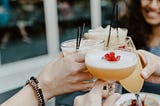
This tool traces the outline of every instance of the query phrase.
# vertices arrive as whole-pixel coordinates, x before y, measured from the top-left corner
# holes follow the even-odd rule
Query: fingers
[[[82,73],[77,73],[79,74],[75,77],[79,83],[80,82],[87,80],[90,80],[94,77],[88,72],[80,72]]]
[[[77,84],[76,83],[74,87],[76,88],[74,88],[75,90],[76,91],[89,90],[92,88],[93,88],[93,87],[95,84],[95,82],[89,83],[85,83],[81,82]]]
[[[90,92],[91,93],[96,93],[101,94],[102,97],[103,86],[104,88],[104,82],[100,80],[99,80],[97,81],[96,81],[95,85]]]
[[[85,63],[72,63],[71,68],[72,66],[71,70],[76,73],[79,73],[87,70]]]
[[[72,55],[70,55],[74,61],[79,62],[84,62],[85,60],[85,53],[79,52]]]
[[[120,94],[116,93],[115,93],[110,96],[104,101],[103,106],[114,106],[114,105],[119,98],[120,98]]]
[[[56,58],[51,62],[53,63],[63,58],[63,56],[62,52],[60,53],[56,56],[55,55]]]
[[[148,53],[146,51],[142,50],[138,50],[138,53],[142,59],[145,65],[146,63],[147,65],[147,55]]]
[[[143,50],[138,50],[139,55],[143,58],[143,62],[146,64],[151,62],[155,62],[155,60],[159,60],[159,57],[158,56],[151,53],[147,51]]]
[[[102,95],[103,87],[104,87],[104,84],[103,81],[100,81],[100,80],[92,83],[80,83],[75,86],[79,87],[79,90],[88,90],[88,89],[91,89],[90,93],[94,94],[97,93],[99,94]],[[91,88],[92,88],[92,89]]]
[[[157,63],[153,63],[155,64],[149,64],[146,66],[145,67],[142,71],[141,74],[141,76],[145,79],[149,78],[156,70],[158,67]]]

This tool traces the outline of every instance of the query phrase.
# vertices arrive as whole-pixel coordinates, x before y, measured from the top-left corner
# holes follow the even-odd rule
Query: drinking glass
[[[105,40],[100,40],[86,39],[83,38],[81,41],[81,43],[79,49],[76,49],[76,41],[78,40],[74,39],[68,40],[61,43],[61,49],[64,56],[65,56],[78,52],[85,52],[85,53],[89,51],[94,49],[98,49],[102,50],[103,49],[104,41]]]
[[[143,62],[140,56],[138,56],[138,53],[136,53],[138,58],[138,61],[136,67],[134,71],[131,75],[126,78],[119,81],[122,86],[129,92],[134,93],[135,97],[136,96],[139,106],[142,106],[142,102],[139,94],[143,86],[144,80],[141,76],[140,74],[142,70],[142,66]],[[135,46],[134,49],[133,47],[134,51],[136,51]]]
[[[86,39],[82,38],[84,39],[81,39],[81,43],[79,49],[76,49],[76,41],[78,40],[74,39],[68,40],[61,43],[61,49],[64,56],[67,56],[77,52],[81,52],[86,53],[91,50],[102,50],[104,45],[104,40],[100,40]],[[91,79],[93,80],[88,80],[82,82],[86,83],[95,82],[96,78]],[[84,72],[88,72],[87,70]]]
[[[114,81],[119,81],[124,79],[131,75],[135,70],[137,65],[139,62],[139,58],[137,55],[137,53],[134,45],[131,38],[130,37],[126,37],[125,41],[122,42],[122,41],[117,38],[115,42],[115,40],[110,42],[108,47],[104,50],[99,50],[92,52],[87,53],[86,58],[85,56],[85,61],[88,69],[91,74],[97,78],[104,80],[108,82],[107,89],[108,89],[108,93],[109,95],[113,93],[114,92],[114,88],[112,86]],[[105,59],[106,54],[107,55],[110,55],[110,53],[114,53],[114,55],[115,57],[120,56],[120,59],[117,61],[109,61]]]
[[[142,63],[141,65],[142,61],[140,59],[140,57],[139,57],[133,42],[131,38],[132,37],[127,37],[126,40],[127,41],[126,44],[128,45],[123,45],[123,43],[123,41],[119,40],[121,41],[117,40],[116,44],[114,40],[113,44],[111,43],[112,44],[108,47],[115,48],[117,48],[117,47],[113,45],[118,45],[118,46],[118,48],[131,51],[135,53],[137,56],[137,62],[136,67],[132,74],[127,77],[127,78],[120,80],[119,81],[122,86],[129,92],[134,93],[135,97],[136,96],[139,106],[142,106],[141,99],[139,94],[142,88],[144,81],[144,80],[140,75],[140,74],[142,70]],[[120,45],[118,44],[122,44],[122,45]]]

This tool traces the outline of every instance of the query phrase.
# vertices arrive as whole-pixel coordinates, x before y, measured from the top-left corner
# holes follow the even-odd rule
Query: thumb
[[[147,65],[147,59],[148,53],[146,51],[142,50],[138,50],[138,53],[140,57],[140,60],[141,58],[145,65],[146,63]]]
[[[157,63],[153,63],[155,64],[149,64],[145,66],[141,73],[141,75],[144,79],[148,79],[156,70],[158,66]]]
[[[111,95],[104,101],[103,106],[114,106],[116,102],[120,97],[120,94],[116,93],[115,93]]]

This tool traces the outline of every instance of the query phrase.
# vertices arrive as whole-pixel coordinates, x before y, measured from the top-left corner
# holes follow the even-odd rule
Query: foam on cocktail
[[[105,50],[107,51],[101,51],[91,52],[87,54],[85,58],[85,62],[89,71],[96,77],[97,77],[104,80],[118,80],[123,79],[130,75],[134,70],[137,63],[137,58],[136,54],[133,54],[135,53],[119,50],[114,50],[115,54],[121,56],[120,60],[115,62],[111,62],[104,59],[103,57],[105,54],[110,52],[110,50]]]
[[[90,65],[89,66],[105,69],[120,69],[130,67],[136,64],[137,62],[137,58],[135,54],[130,52],[120,51],[122,50],[116,50],[114,51],[116,55],[120,55],[121,57],[119,61],[113,62],[108,61],[104,59],[103,58],[104,55],[110,51],[108,50],[106,51],[99,51],[94,53],[90,53],[86,55],[86,64]]]
[[[98,39],[107,40],[107,39],[109,35],[110,26],[109,25],[105,28],[101,27],[95,28],[97,29],[91,29],[87,31],[89,32],[84,34],[85,38],[90,39]],[[127,29],[123,28],[118,28],[118,33],[119,39],[120,41],[124,41],[127,35],[128,31]],[[116,40],[117,36],[117,29],[111,27],[111,32],[110,41],[115,40]]]

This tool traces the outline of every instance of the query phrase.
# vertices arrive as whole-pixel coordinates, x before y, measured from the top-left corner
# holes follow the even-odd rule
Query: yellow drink
[[[120,60],[115,62],[110,62],[106,60],[103,59],[103,56],[107,53],[111,51],[109,50],[104,51],[106,50],[104,50],[102,51],[98,50],[100,51],[91,52],[87,54],[85,58],[85,62],[90,73],[97,78],[99,78],[103,80],[121,80],[127,77],[132,74],[132,73],[135,69],[137,62],[137,58],[136,54],[133,54],[135,53],[119,50],[114,50],[115,54],[121,56]]]
[[[106,80],[120,80],[125,78],[133,72],[135,68],[135,66],[127,67],[129,68],[115,69],[104,69],[93,67],[88,65],[87,67],[90,73],[94,76],[101,79]]]
[[[140,61],[140,59],[137,60],[139,60],[137,64],[134,72],[128,77],[124,79],[119,81],[122,86],[128,91],[133,93],[137,93],[140,92],[140,91],[142,88],[144,81],[144,80],[140,75],[140,74],[142,70],[142,65]]]

